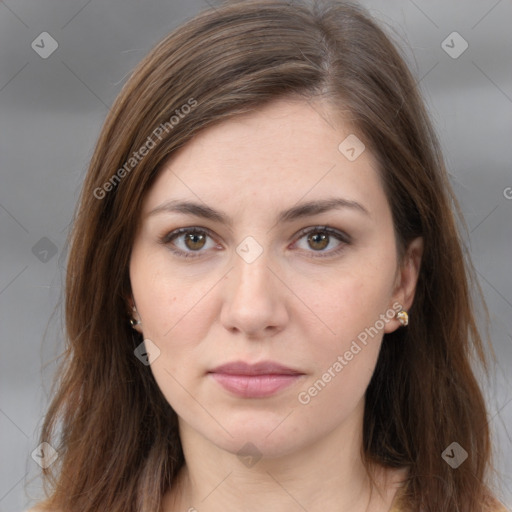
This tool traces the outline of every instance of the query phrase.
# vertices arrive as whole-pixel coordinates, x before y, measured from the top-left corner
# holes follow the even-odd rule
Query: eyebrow
[[[276,221],[279,223],[291,222],[298,219],[323,213],[332,210],[337,210],[345,208],[360,212],[370,217],[369,211],[361,204],[355,201],[337,197],[333,198],[322,199],[301,203],[279,213]],[[191,215],[221,223],[231,227],[233,223],[228,214],[212,208],[206,205],[189,201],[169,200],[156,207],[146,215],[150,216],[162,213],[179,213]]]

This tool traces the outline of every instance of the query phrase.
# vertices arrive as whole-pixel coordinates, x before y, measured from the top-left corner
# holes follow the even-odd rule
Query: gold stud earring
[[[131,318],[130,321],[131,326],[134,328],[139,325],[142,325],[141,322],[142,321],[136,320],[133,318]],[[133,305],[132,310],[135,312],[137,312],[135,305],[134,307]]]
[[[402,310],[398,312],[396,316],[402,327],[403,326],[407,326],[409,322],[409,320],[408,313],[404,310]]]

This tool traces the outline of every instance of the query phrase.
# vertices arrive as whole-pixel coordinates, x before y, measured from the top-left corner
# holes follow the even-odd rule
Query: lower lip
[[[284,374],[248,375],[237,375],[218,373],[211,373],[212,377],[222,386],[228,391],[238,396],[246,398],[261,398],[270,396],[298,381],[303,375],[299,374],[288,375]]]

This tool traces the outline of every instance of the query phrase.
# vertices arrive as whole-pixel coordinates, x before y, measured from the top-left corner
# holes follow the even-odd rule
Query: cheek
[[[186,412],[190,409],[197,415],[201,415],[200,407],[196,410],[186,389],[191,389],[191,382],[205,369],[198,367],[198,352],[201,342],[206,336],[215,316],[209,292],[216,283],[211,276],[193,280],[170,271],[165,255],[153,253],[145,248],[134,246],[130,263],[130,275],[132,291],[142,322],[143,337],[152,341],[159,349],[158,357],[150,364],[150,369],[159,387],[169,404],[180,413]]]
[[[321,320],[310,323],[308,337],[311,345],[309,349],[313,348],[312,357],[315,362],[315,374],[308,384],[315,386],[308,395],[323,394],[320,400],[315,399],[317,405],[343,401],[349,408],[352,401],[357,402],[363,394],[373,373],[380,349],[384,327],[392,320],[394,313],[390,308],[390,301],[394,281],[395,261],[391,254],[388,258],[358,258],[334,279],[330,277],[319,281],[313,289],[305,279],[301,284],[299,291]],[[326,336],[326,325],[330,333]]]
[[[313,375],[302,387],[298,396],[298,402],[304,406],[305,420],[311,422],[311,428],[315,428],[316,417],[323,417],[325,422],[334,425],[345,421],[358,406],[363,398],[374,371],[382,342],[382,326],[377,323],[386,311],[385,293],[377,293],[374,286],[367,284],[354,276],[354,279],[341,280],[338,287],[330,293],[331,301],[317,302],[324,314],[322,319],[336,334],[331,336],[315,336],[314,332],[309,333],[309,350],[311,357],[315,362]]]
[[[298,292],[304,300],[318,316],[322,322],[316,322],[316,325],[323,324],[328,327],[331,335],[316,338],[320,340],[326,340],[328,346],[333,346],[333,339],[337,350],[341,349],[352,340],[357,338],[359,334],[376,325],[378,330],[382,331],[381,315],[386,313],[391,306],[390,302],[392,294],[394,279],[394,271],[393,260],[387,264],[373,265],[362,262],[359,266],[354,265],[345,271],[340,271],[334,279],[332,275],[316,282],[313,288],[307,278],[300,284]]]
[[[165,350],[169,349],[171,345],[180,346],[193,344],[195,340],[200,340],[211,322],[215,312],[208,297],[218,278],[210,274],[205,274],[204,278],[190,277],[183,275],[178,275],[172,270],[163,252],[152,252],[135,246],[132,255],[130,266],[130,278],[133,293],[142,322],[144,336],[151,339]]]

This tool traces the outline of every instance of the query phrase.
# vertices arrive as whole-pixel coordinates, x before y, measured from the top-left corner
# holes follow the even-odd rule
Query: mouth
[[[237,362],[229,363],[222,365],[208,372],[211,377],[227,391],[239,397],[248,398],[265,398],[273,395],[295,383],[305,376],[304,372],[270,361],[253,364],[249,364],[238,360]]]

